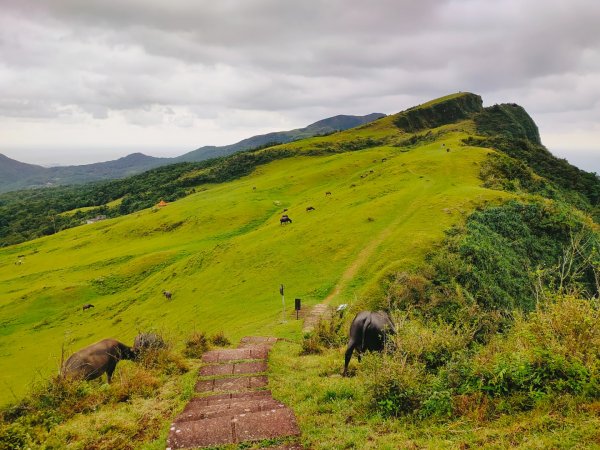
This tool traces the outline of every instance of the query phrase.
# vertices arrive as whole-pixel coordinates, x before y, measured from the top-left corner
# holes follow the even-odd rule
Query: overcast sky
[[[586,170],[600,172],[600,0],[484,0],[462,1],[430,0],[317,1],[247,0],[0,0],[0,153],[22,161],[41,164],[78,164],[112,159],[137,151],[157,156],[175,156],[205,145],[225,145],[256,134],[299,127],[336,114],[394,113],[436,97],[460,90],[481,94],[485,105],[512,101],[525,107],[539,126],[543,142],[552,151]]]

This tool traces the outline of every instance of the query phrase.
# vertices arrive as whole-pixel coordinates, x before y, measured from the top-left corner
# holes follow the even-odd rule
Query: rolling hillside
[[[185,196],[161,208],[155,207],[0,249],[0,379],[4,387],[0,404],[24,395],[31,380],[55,373],[64,347],[69,352],[109,336],[130,344],[138,331],[157,330],[180,342],[193,331],[223,332],[234,342],[246,335],[273,335],[292,339],[274,353],[275,391],[297,409],[302,427],[314,444],[323,437],[322,449],[338,440],[333,423],[353,423],[342,406],[354,400],[364,378],[339,380],[340,351],[335,349],[321,357],[310,357],[302,377],[294,375],[302,326],[292,312],[293,298],[301,298],[304,310],[327,299],[331,304],[378,305],[395,301],[389,287],[405,277],[418,294],[421,278],[410,279],[451,236],[456,236],[475,211],[481,212],[475,230],[491,230],[502,217],[501,206],[512,200],[541,203],[556,212],[539,225],[566,233],[564,224],[573,219],[564,212],[576,205],[589,214],[597,210],[598,179],[569,166],[556,165],[543,148],[533,120],[517,105],[483,108],[480,96],[460,92],[344,132],[241,153],[200,166],[178,166],[179,173],[161,185],[160,170],[153,172],[154,187],[131,178],[132,197],[150,198],[162,189],[186,189]],[[467,282],[479,283],[478,263],[494,274],[502,261],[492,251],[502,242],[483,233],[489,241],[463,244],[471,258],[466,266]],[[390,445],[404,442],[385,437],[389,430],[381,431],[381,416],[374,415],[377,425],[358,422],[344,439],[356,443],[366,435]],[[430,306],[443,308],[450,293],[466,304],[475,292],[436,279],[431,284],[449,288]],[[535,256],[547,247],[531,248],[525,231],[517,238],[505,239],[509,247]],[[469,312],[501,330],[502,316],[475,305]],[[508,136],[515,123],[497,116],[512,116],[520,115],[521,136]],[[541,175],[523,162],[527,152],[535,152]],[[286,318],[283,322],[279,284],[285,284],[287,301]],[[575,209],[575,216],[596,232],[598,228],[585,213]],[[494,262],[477,262],[479,246],[492,253]],[[294,222],[283,226],[278,222],[284,210]],[[564,177],[563,170],[576,172],[578,185]],[[404,322],[408,329],[419,326],[418,317]],[[164,288],[174,293],[170,302],[161,295]],[[84,303],[93,303],[95,308],[83,312]],[[507,230],[517,229],[509,216]],[[442,327],[435,315],[431,326]]]
[[[197,162],[212,158],[227,156],[236,152],[270,144],[285,143],[317,135],[329,134],[337,131],[349,129],[376,120],[386,115],[378,113],[374,113],[363,116],[339,115],[321,120],[303,128],[285,131],[276,132],[250,137],[234,144],[223,146],[205,146],[177,157],[167,158],[152,157],[141,153],[133,153],[116,160],[82,165],[60,166],[47,168],[17,161],[0,154],[0,192],[4,192],[27,188],[44,187],[88,183],[96,181],[124,178],[136,174],[158,167],[183,162]]]
[[[157,211],[146,210],[125,217],[76,228],[0,251],[0,280],[4,290],[0,310],[4,336],[2,347],[3,382],[20,394],[36,371],[53,371],[62,343],[78,347],[108,335],[130,341],[139,329],[176,327],[181,331],[199,327],[208,331],[225,330],[235,339],[249,333],[271,328],[284,332],[289,328],[277,325],[281,314],[277,289],[280,283],[286,284],[290,296],[302,298],[307,308],[325,298],[342,279],[339,300],[347,301],[369,288],[377,290],[377,278],[393,267],[409,267],[421,261],[426,251],[443,237],[443,231],[480,203],[505,197],[505,193],[482,188],[478,179],[480,165],[490,150],[459,144],[472,126],[466,122],[443,126],[437,139],[408,149],[383,144],[357,151],[318,156],[301,156],[316,145],[332,145],[344,139],[401,138],[405,134],[394,125],[392,116],[356,130],[292,144],[300,154],[260,166],[249,175],[228,183],[197,185],[198,192]],[[294,224],[281,226],[278,220],[285,207]],[[164,288],[174,291],[174,301],[166,304],[160,293]],[[95,303],[96,309],[82,313],[82,303]],[[352,266],[355,276],[348,279],[343,275]],[[306,206],[313,206],[316,211],[306,212]]]

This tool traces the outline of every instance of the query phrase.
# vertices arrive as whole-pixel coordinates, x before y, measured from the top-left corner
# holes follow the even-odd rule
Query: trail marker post
[[[285,318],[285,303],[284,290],[284,286],[282,283],[279,290],[282,297],[282,323],[286,323],[287,322]]]

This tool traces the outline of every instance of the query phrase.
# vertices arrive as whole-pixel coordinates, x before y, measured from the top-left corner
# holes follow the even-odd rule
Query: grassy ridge
[[[197,192],[158,211],[144,210],[132,215],[64,231],[59,234],[0,250],[0,322],[2,326],[2,384],[11,388],[3,391],[2,402],[9,401],[11,389],[17,395],[24,393],[27,383],[39,371],[45,374],[55,369],[62,343],[74,349],[111,335],[129,343],[138,330],[150,328],[178,329],[182,334],[196,328],[212,332],[223,330],[234,340],[244,335],[272,331],[283,336],[295,332],[299,324],[279,325],[281,301],[276,290],[281,282],[287,286],[288,297],[301,297],[306,306],[319,302],[341,281],[339,301],[347,301],[355,295],[378,295],[378,277],[393,268],[409,268],[420,262],[429,248],[443,237],[443,230],[462,219],[462,214],[485,201],[501,198],[507,194],[478,187],[479,166],[489,150],[459,145],[471,123],[443,127],[439,140],[409,149],[383,146],[348,153],[280,159],[259,167],[251,174],[229,183],[196,185]],[[353,131],[352,138],[386,136],[394,127],[387,118]],[[316,142],[338,143],[341,137],[336,135],[291,144],[296,150],[310,152]],[[295,223],[282,227],[278,220],[285,207]],[[172,302],[166,302],[160,292],[167,288],[174,293]],[[83,313],[81,304],[91,302],[97,307]],[[19,255],[25,255],[22,265],[15,265]],[[313,206],[317,210],[306,213],[306,206]],[[343,278],[349,269],[354,276]]]

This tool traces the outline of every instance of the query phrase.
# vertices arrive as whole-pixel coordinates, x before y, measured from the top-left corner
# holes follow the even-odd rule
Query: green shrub
[[[320,354],[323,352],[323,348],[317,335],[311,332],[304,335],[301,343],[301,347],[300,356],[307,355],[316,354]]]
[[[312,331],[304,335],[300,355],[317,354],[321,354],[324,348],[335,348],[339,347],[345,343],[347,339],[343,326],[345,323],[343,316],[331,309],[326,317],[321,317],[316,324]]]
[[[0,450],[17,450],[29,448],[30,436],[27,428],[18,423],[13,423],[7,426],[0,426]]]
[[[185,343],[185,347],[183,353],[185,357],[192,358],[199,358],[208,350],[209,346],[209,340],[204,332],[193,332],[187,339]]]
[[[527,317],[518,315],[513,328],[506,336],[499,336],[474,356],[471,373],[454,374],[454,383],[461,393],[480,391],[495,399],[502,399],[501,409],[523,410],[533,407],[537,402],[565,394],[573,395],[590,400],[600,398],[600,350],[600,315],[597,307],[592,302],[560,295],[552,302],[538,309]]]
[[[223,331],[221,331],[211,336],[210,341],[212,344],[221,347],[231,346],[231,341],[226,337]]]
[[[427,375],[422,365],[410,363],[399,352],[392,355],[383,355],[367,354],[364,358],[363,370],[365,375],[365,391],[369,392],[371,405],[384,416],[400,416],[414,413],[420,409],[424,400],[430,396],[428,385],[431,377]]]

